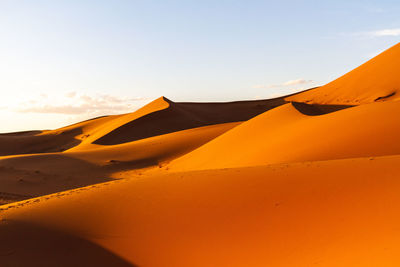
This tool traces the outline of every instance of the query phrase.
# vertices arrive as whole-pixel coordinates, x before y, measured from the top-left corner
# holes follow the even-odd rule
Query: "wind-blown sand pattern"
[[[400,43],[347,74],[326,85],[288,96],[273,99],[224,103],[176,103],[162,96],[133,113],[96,118],[55,130],[0,134],[0,266],[269,266],[400,266],[400,142],[400,105],[398,100],[400,84]]]

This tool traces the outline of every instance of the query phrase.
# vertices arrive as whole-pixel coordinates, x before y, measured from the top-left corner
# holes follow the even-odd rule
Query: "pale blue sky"
[[[175,101],[224,101],[263,98],[290,93],[297,90],[327,83],[364,62],[381,51],[397,43],[400,36],[400,3],[396,1],[323,1],[153,1],[115,0],[111,1],[59,0],[0,0],[0,90],[3,100],[0,104],[0,132],[32,129],[53,128],[95,116],[131,111],[159,96],[164,95]]]

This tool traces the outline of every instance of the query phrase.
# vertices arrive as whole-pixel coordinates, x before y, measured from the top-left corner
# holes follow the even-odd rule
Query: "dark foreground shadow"
[[[55,230],[41,227],[33,224],[23,222],[7,220],[0,221],[0,266],[4,267],[27,266],[39,267],[56,266],[105,266],[132,267],[137,265],[128,262],[109,251],[91,242],[69,234]]]

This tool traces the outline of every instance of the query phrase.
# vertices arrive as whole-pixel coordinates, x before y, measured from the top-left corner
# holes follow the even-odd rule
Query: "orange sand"
[[[400,96],[400,77],[399,73],[400,65],[400,43],[389,49],[355,69],[324,86],[291,96],[284,98],[288,101],[293,101],[310,103],[331,104],[362,104],[385,100],[397,100]]]
[[[400,178],[400,116],[399,92],[400,84],[400,43],[375,58],[327,85],[284,97],[266,100],[219,103],[176,103],[162,97],[132,113],[98,118],[54,130],[0,134],[0,266],[281,266],[400,266]]]
[[[308,266],[398,266],[400,262],[399,232],[400,182],[398,175],[400,168],[400,157],[345,160],[272,165],[259,167],[142,176],[78,189],[13,204],[2,206],[0,234],[0,249],[3,263],[23,265],[34,260],[39,264],[55,264],[61,259],[80,262],[87,248],[89,256],[95,246],[99,255],[84,259],[95,265],[104,263],[99,261],[110,253],[118,258],[139,266]],[[58,245],[51,246],[55,237]],[[51,255],[59,255],[54,260]]]
[[[400,154],[400,144],[398,140],[400,133],[400,116],[394,116],[386,114],[400,114],[400,102],[395,101],[362,105],[319,116],[310,116],[302,114],[290,103],[262,114],[248,121],[218,137],[208,143],[176,160],[170,166],[171,170],[184,170],[207,169],[229,168],[251,166],[289,162],[297,162],[359,157],[393,155]]]

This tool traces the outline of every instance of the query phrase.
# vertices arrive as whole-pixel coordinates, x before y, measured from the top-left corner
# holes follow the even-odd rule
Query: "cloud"
[[[62,99],[55,104],[50,104],[52,100],[40,101],[33,101],[31,100],[22,104],[23,108],[18,108],[17,112],[28,113],[62,114],[71,115],[100,115],[132,112],[138,107],[137,102],[142,102],[148,100],[147,98],[138,97],[136,98],[123,98],[107,94],[91,96],[85,95],[80,95],[75,92],[70,92],[65,95],[67,98]]]
[[[64,114],[72,115],[77,114],[82,114],[101,113],[105,114],[110,113],[114,113],[117,111],[123,112],[127,112],[132,111],[128,106],[120,106],[106,105],[108,104],[102,105],[98,105],[94,106],[89,104],[84,104],[82,105],[62,105],[58,106],[52,105],[37,106],[29,107],[22,109],[20,109],[17,111],[26,113],[30,112],[35,113],[41,113]]]
[[[295,86],[309,84],[314,83],[314,81],[312,80],[301,79],[303,78],[299,79],[291,80],[281,83],[281,84],[261,85],[257,85],[253,86],[253,88],[258,89],[263,89],[278,88],[282,87]]]
[[[66,95],[66,97],[70,98],[74,98],[77,94],[75,91],[70,91],[72,92],[68,92]]]
[[[295,80],[291,80],[284,83],[283,84],[284,86],[288,86],[297,85],[304,84],[313,83],[313,80],[297,79]]]
[[[43,106],[35,106],[18,109],[19,112],[26,113],[42,113],[63,114],[69,114],[69,115],[73,114],[77,114],[86,113],[92,110],[90,109],[92,108],[85,106],[77,106],[67,105],[59,106],[45,105]]]
[[[383,37],[392,36],[390,37],[400,36],[400,28],[394,28],[390,29],[385,29],[374,31],[367,32],[366,35],[370,36],[371,37]]]

